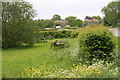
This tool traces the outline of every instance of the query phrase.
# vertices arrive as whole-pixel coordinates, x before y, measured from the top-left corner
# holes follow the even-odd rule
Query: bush
[[[73,31],[70,33],[70,37],[73,38],[77,37],[78,36],[78,32],[77,31]]]
[[[113,40],[113,36],[112,32],[109,31],[108,28],[107,28],[102,25],[90,25],[92,26],[88,26],[80,30],[79,37],[78,36],[79,40],[80,44],[79,43],[80,47],[80,51],[82,52],[80,52],[82,56],[82,58],[84,58],[88,61],[93,60],[95,57],[95,59],[99,59],[108,60],[113,59],[112,55],[113,55],[112,53],[115,46],[115,44]]]
[[[43,33],[41,32],[36,32],[34,36],[35,37],[35,41],[36,43],[43,42],[41,41],[45,39],[45,38]]]
[[[71,29],[75,30],[77,28],[75,27],[64,27],[64,29]]]
[[[42,37],[43,35],[46,39],[48,36],[53,36],[53,38],[71,38],[69,37],[73,38],[76,38],[78,35],[78,31],[73,30],[67,31],[66,30],[60,31],[52,30],[54,31],[49,30],[51,31],[42,31],[37,34],[37,35],[41,35],[42,33]]]
[[[60,38],[76,38],[78,35],[78,31],[76,30],[71,30],[67,31],[65,30],[59,31],[55,30],[51,31],[52,30],[48,31],[36,31],[34,34],[34,42],[39,43],[37,42],[41,42],[46,39]]]

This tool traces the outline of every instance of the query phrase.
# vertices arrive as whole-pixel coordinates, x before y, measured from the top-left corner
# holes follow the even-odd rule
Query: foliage
[[[102,24],[103,22],[102,18],[99,16],[95,16],[89,17],[91,16],[86,16],[85,21],[84,19],[83,25],[85,26],[93,24]]]
[[[44,34],[41,32],[36,31],[34,34],[35,42],[36,43],[43,42],[45,39]]]
[[[53,15],[53,18],[50,20],[56,21],[57,20],[61,20],[61,16],[57,14]]]
[[[69,21],[68,25],[72,26],[76,26],[76,22],[77,18],[73,16],[68,16],[70,17],[66,17],[65,20]]]
[[[83,21],[79,19],[77,19],[76,24],[77,27],[83,27]]]
[[[28,67],[26,66],[35,67],[40,67],[40,65],[44,65],[49,68],[51,64],[52,65],[56,65],[58,67],[56,68],[61,68],[66,69],[73,65],[72,64],[70,53],[69,51],[71,50],[72,52],[74,46],[72,45],[75,44],[77,39],[75,38],[66,38],[65,40],[69,41],[70,47],[61,49],[59,49],[55,51],[54,50],[50,48],[51,42],[55,41],[56,39],[51,40],[47,40],[47,43],[38,43],[33,45],[35,46],[31,47],[26,47],[22,46],[24,47],[15,48],[3,49],[2,54],[3,52],[3,58],[2,56],[3,65],[2,63],[3,68],[2,71],[3,69],[2,77],[5,78],[18,78],[20,76],[20,72],[23,72],[24,68]],[[57,40],[59,40],[58,38]]]
[[[53,21],[48,19],[44,19],[46,20],[42,19],[40,20],[39,18],[38,20],[34,20],[34,26],[36,26],[38,30],[40,29],[49,28],[53,27],[55,25]]]
[[[73,31],[70,33],[70,37],[73,38],[77,38],[78,34],[78,32],[77,31]]]
[[[117,26],[117,23],[120,22],[120,17],[119,16],[120,12],[118,4],[119,6],[120,2],[119,0],[115,0],[117,1],[113,1],[111,2],[101,10],[105,15],[104,20],[104,24],[109,26],[113,25],[111,26]]]
[[[77,70],[78,71],[74,71],[73,75],[86,75],[86,72],[88,71],[83,72],[78,69],[85,69],[83,68],[79,68],[83,66],[83,64],[81,64],[79,65],[80,62],[78,61],[82,58],[79,58],[79,48],[78,39],[74,38],[66,38],[65,40],[69,41],[70,47],[62,49],[57,49],[59,50],[53,51],[50,47],[50,43],[54,41],[59,39],[50,40],[49,39],[47,43],[39,43],[35,44],[33,47],[23,47],[17,48],[3,49],[2,54],[3,52],[3,56],[2,73],[2,77],[5,78],[18,78],[22,77],[21,74],[20,76],[21,72],[23,72],[23,77],[26,77],[27,77],[27,74],[24,73],[30,73],[23,70],[26,69],[27,69],[31,71],[30,69],[33,67],[35,70],[39,68],[42,69],[41,66],[44,68],[40,73],[45,73],[45,71],[44,70],[47,69],[47,71],[53,72],[57,72],[61,71],[58,75],[60,78],[60,74],[64,79],[66,75],[64,75],[65,72],[66,74],[66,70],[69,70],[70,73],[72,73],[71,71],[73,68]],[[104,67],[100,69],[101,74],[100,74],[101,76],[94,75],[93,77],[92,73],[89,77],[86,78],[92,78],[90,77],[97,78],[115,78],[117,77],[117,73],[118,69],[116,65],[112,63],[109,63],[109,68],[105,65],[107,64],[101,64],[105,66]],[[96,63],[96,66],[92,67],[96,70],[98,70],[98,66],[102,66],[101,65]],[[52,77],[54,76],[47,76],[47,78]],[[79,66],[80,67],[76,69],[75,67]],[[52,74],[49,75],[55,75],[58,73]],[[117,49],[115,49],[116,54],[117,53]],[[73,78],[72,74],[71,76],[68,76],[72,78]],[[116,41],[118,40],[116,37]],[[74,67],[72,67],[73,65],[74,63]],[[61,70],[62,68],[63,70],[62,72]],[[26,67],[29,66],[30,68]],[[119,64],[118,62],[117,66]],[[79,72],[78,74],[76,73]],[[68,72],[67,74],[69,75]],[[46,75],[41,75],[44,76]],[[118,42],[120,42],[119,40]],[[88,67],[90,67],[89,65]],[[35,72],[37,72],[36,70]],[[77,78],[79,78],[78,76]],[[93,72],[94,74],[94,71]],[[34,72],[33,73],[34,75]],[[63,72],[63,75],[62,73]]]
[[[3,42],[2,47],[4,48],[15,47],[21,44],[21,43],[32,44],[34,43],[34,36],[33,31],[34,29],[32,25],[33,21],[32,22],[33,17],[34,19],[35,13],[34,9],[32,9],[32,5],[30,3],[22,1],[23,2],[2,2],[2,37],[3,35],[2,40],[2,44]]]
[[[73,27],[74,26],[81,27],[82,25],[82,20],[75,18],[77,17],[71,16],[69,16],[64,19],[68,21],[69,21],[68,24],[69,25]]]
[[[92,26],[88,26],[80,30],[79,36],[78,37],[79,39],[80,53],[81,58],[84,57],[82,58],[87,60],[85,61],[90,61],[94,59],[94,58],[96,59],[109,60],[107,61],[113,60],[113,54],[114,56],[113,51],[113,50],[115,47],[115,45],[112,32],[109,31],[108,28],[105,27],[101,25],[90,25]]]
[[[107,62],[105,66],[103,63],[103,61],[98,61],[100,62],[97,62],[89,66],[80,64],[78,65],[72,65],[74,66],[69,68],[71,69],[60,69],[55,66],[51,66],[48,68],[45,66],[44,65],[39,67],[39,68],[30,67],[26,68],[24,72],[21,73],[22,78],[118,78],[118,67],[112,68],[110,67],[114,64],[113,63],[109,64]]]
[[[54,38],[71,38],[69,37],[74,38],[76,38],[78,34],[78,31],[76,30],[67,30],[69,31],[64,30],[60,31],[55,30],[52,30],[48,31],[41,31],[37,34],[39,35],[43,34],[42,36],[45,36],[43,37],[48,38],[48,36],[52,36]],[[39,34],[39,33],[40,33],[41,34]]]
[[[78,28],[74,27],[63,27],[63,29],[65,29],[76,30]]]
[[[93,16],[90,18],[98,20],[98,24],[102,24],[103,22],[102,18],[99,16]]]

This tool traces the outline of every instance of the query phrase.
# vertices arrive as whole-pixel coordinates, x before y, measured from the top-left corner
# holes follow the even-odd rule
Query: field
[[[38,67],[41,65],[47,65],[49,67],[51,65],[55,65],[59,67],[60,68],[69,68],[72,64],[70,60],[71,60],[69,56],[67,55],[70,53],[62,54],[64,53],[63,51],[71,48],[75,44],[77,39],[73,38],[75,39],[68,39],[71,46],[71,47],[63,49],[59,49],[54,51],[55,50],[51,48],[50,45],[51,42],[55,40],[48,40],[48,42],[46,43],[39,43],[34,45],[34,47],[30,47],[16,48],[7,49],[3,50],[3,62],[2,60],[3,64],[2,63],[3,67],[3,77],[17,77],[20,73],[21,72],[23,71],[25,67],[29,66],[33,66]]]
[[[70,47],[66,48],[62,48],[60,49],[58,48],[54,50],[54,49],[50,47],[51,42],[55,41],[55,39],[53,40],[49,40],[45,43],[40,43],[36,44],[32,47],[22,47],[6,49],[3,50],[2,55],[3,57],[2,58],[3,62],[2,60],[2,65],[3,75],[2,73],[3,78],[15,78],[20,77],[21,73],[22,72],[23,72],[25,68],[29,66],[30,67],[34,67],[36,68],[42,66],[42,65],[47,67],[48,69],[51,66],[56,66],[56,68],[62,69],[66,69],[66,70],[73,66],[74,62],[72,61],[71,56],[72,51],[76,51],[74,50],[78,47],[76,47],[78,44],[77,38],[66,38],[66,41],[67,39],[70,45]],[[116,43],[120,42],[120,38],[118,42],[116,37]]]

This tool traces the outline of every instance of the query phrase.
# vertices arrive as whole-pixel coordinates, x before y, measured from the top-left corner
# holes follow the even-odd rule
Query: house
[[[95,24],[99,22],[96,18],[91,18],[90,16],[86,16],[85,21],[84,19],[85,25]]]
[[[67,25],[68,21],[64,20],[56,20],[55,23],[59,23],[61,27],[65,27]]]

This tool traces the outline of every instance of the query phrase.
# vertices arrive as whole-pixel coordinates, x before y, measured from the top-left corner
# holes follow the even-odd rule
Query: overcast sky
[[[109,3],[110,2],[115,0],[25,0],[29,2],[33,5],[33,7],[36,11],[37,9],[37,14],[38,14],[36,18],[37,19],[50,19],[52,18],[54,14],[59,14],[63,20],[66,17],[71,16],[75,16],[80,19],[84,20],[85,16],[98,16],[98,15],[102,17],[103,16],[101,12],[101,9]]]

